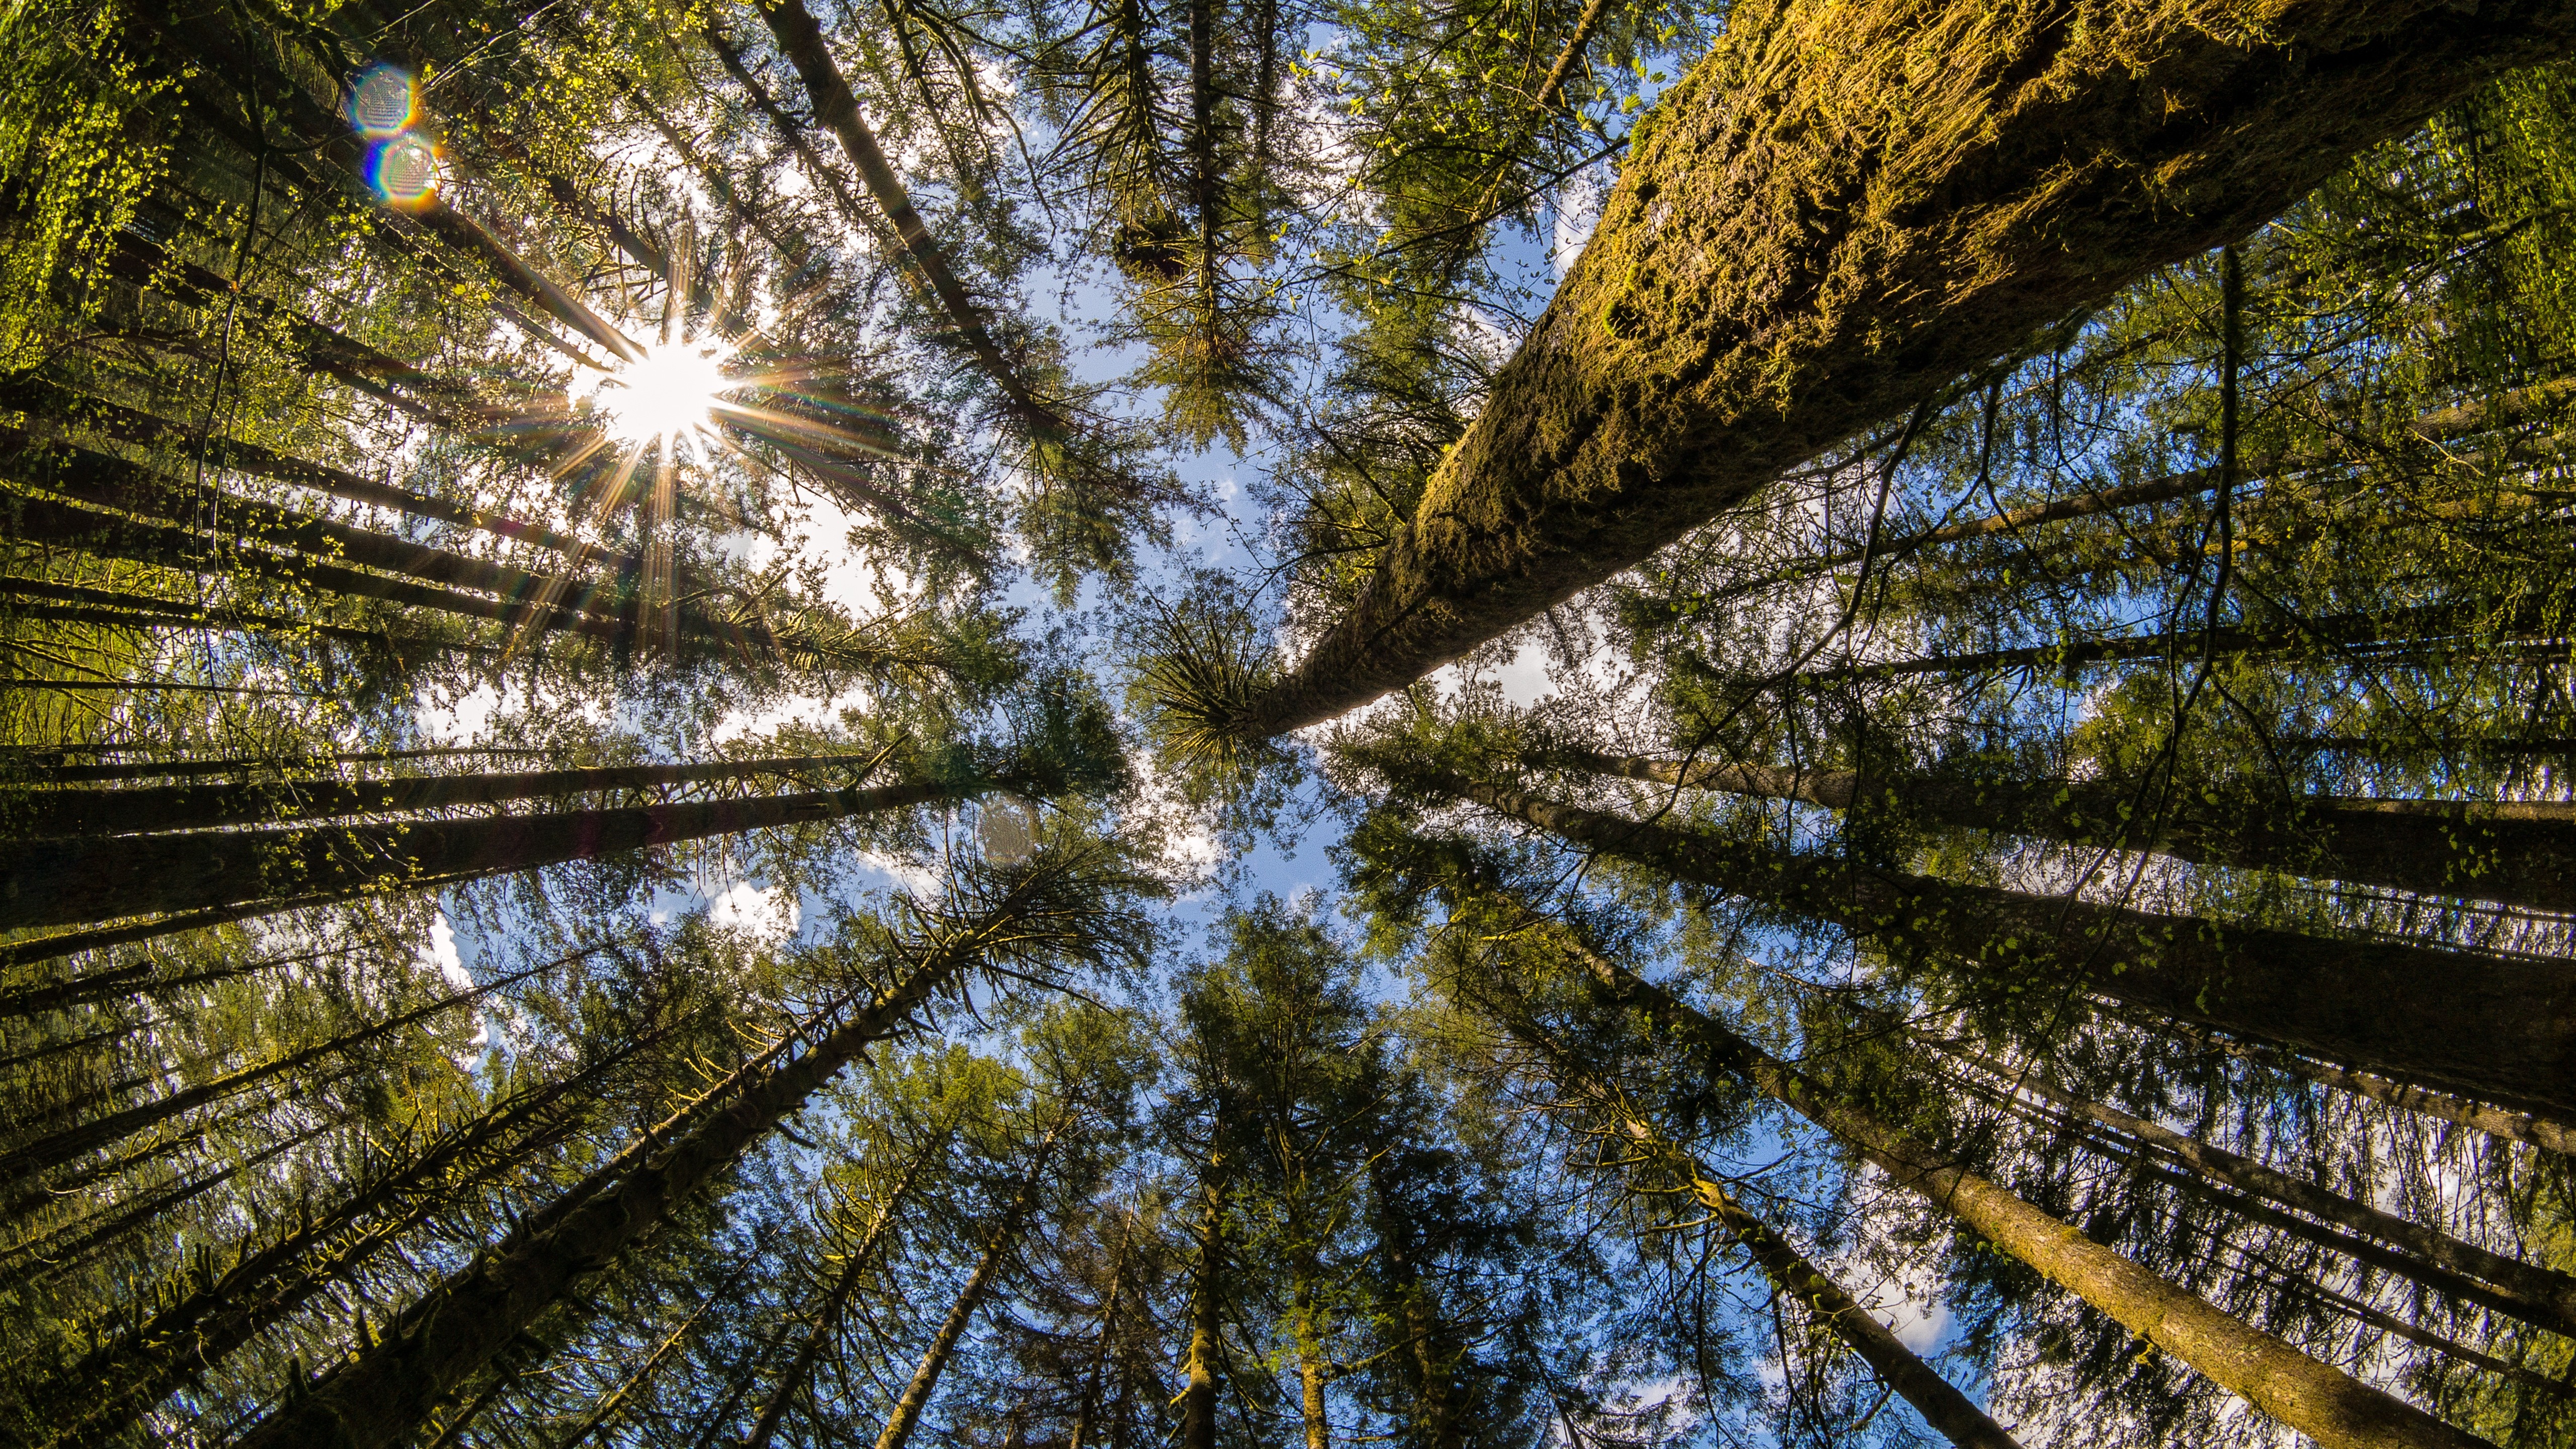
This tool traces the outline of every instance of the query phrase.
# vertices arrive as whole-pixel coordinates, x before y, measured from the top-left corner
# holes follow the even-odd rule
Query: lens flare
[[[418,90],[410,74],[389,64],[375,64],[359,72],[350,82],[345,107],[347,117],[358,134],[374,141],[393,138],[411,127],[418,114]]]
[[[591,397],[610,436],[637,447],[704,428],[725,391],[739,384],[726,374],[727,351],[720,346],[702,341],[647,348],[641,356],[601,379]]]
[[[368,183],[387,203],[399,207],[422,206],[434,196],[440,178],[435,145],[417,134],[405,133],[371,147],[366,166]]]

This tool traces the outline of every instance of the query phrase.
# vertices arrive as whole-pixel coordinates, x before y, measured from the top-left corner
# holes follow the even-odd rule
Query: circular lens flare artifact
[[[424,205],[435,195],[439,180],[439,169],[435,145],[417,133],[405,133],[371,147],[366,164],[367,180],[376,193],[392,206],[405,207]]]
[[[410,74],[397,67],[380,63],[362,69],[350,82],[345,108],[349,122],[361,137],[380,141],[396,137],[412,127],[419,114],[419,92]]]

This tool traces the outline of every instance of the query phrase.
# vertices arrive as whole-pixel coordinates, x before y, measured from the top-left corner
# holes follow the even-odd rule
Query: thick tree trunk
[[[927,1159],[927,1154],[911,1161],[849,1255],[820,1308],[812,1327],[778,1380],[741,1449],[767,1449],[792,1401],[799,1394],[839,1330],[842,1315],[850,1298],[874,1262],[878,1250],[898,1216]]]
[[[2302,1212],[2326,1223],[2402,1247],[2429,1264],[2489,1286],[2502,1301],[2493,1305],[2513,1317],[2576,1338],[2576,1278],[2540,1265],[2521,1262],[2281,1172],[2253,1160],[2075,1094],[2059,1086],[2035,1065],[2013,1067],[1917,1030],[1909,1035],[1990,1075],[2007,1096],[2015,1088],[2070,1114],[2130,1138],[2132,1158],[2153,1161],[2146,1148],[2158,1149],[2212,1181]]]
[[[832,56],[827,39],[802,0],[766,0],[760,8],[781,51],[799,72],[818,120],[834,132],[918,271],[911,278],[929,301],[948,316],[964,349],[1004,396],[1021,424],[1040,439],[1057,440],[1068,430],[1062,418],[1034,396],[987,330],[983,315],[937,245],[861,115],[856,98]]]
[[[961,1339],[1014,1249],[1040,1186],[1052,1148],[1072,1116],[1069,1106],[1040,1142],[1029,1170],[1019,1180],[1014,1196],[994,1228],[987,1245],[876,1440],[874,1449],[904,1449]]]
[[[0,827],[23,836],[101,836],[168,832],[291,819],[432,809],[604,791],[623,791],[718,781],[742,781],[769,775],[804,775],[865,765],[871,756],[800,756],[690,764],[607,766],[544,771],[416,776],[372,781],[284,780],[232,784],[150,786],[117,790],[65,789],[13,791],[0,786]],[[60,842],[41,842],[15,851],[61,849]]]
[[[1705,1062],[1785,1104],[1856,1149],[1891,1178],[2113,1319],[2286,1425],[2331,1449],[2492,1449],[2485,1442],[2380,1392],[2215,1308],[1921,1143],[1866,1111],[1834,1102],[1800,1074],[1709,1017],[1615,964],[1576,947],[1586,967],[1609,994],[1688,1043]]]
[[[2030,334],[2164,266],[2247,234],[2368,147],[2393,137],[2507,69],[2553,60],[2576,46],[2576,9],[2554,0],[2488,4],[2472,16],[2438,3],[2107,7],[2045,0],[2001,12],[1978,0],[1739,4],[1719,45],[1663,99],[1630,154],[1588,247],[1351,608],[1281,682],[1242,705],[1235,728],[1264,737],[1330,718],[1410,682],[1656,550],[1846,437],[1914,407],[1957,376],[2021,346]]]
[[[227,909],[239,903],[335,896],[341,892],[510,873],[657,845],[905,808],[951,798],[944,785],[915,784],[689,803],[452,820],[212,832],[190,835],[70,840],[17,860],[0,886],[0,928],[71,924],[153,913]]]
[[[2159,853],[2200,864],[2263,869],[2433,895],[2459,895],[2541,910],[2576,912],[2576,803],[2389,800],[2310,796],[2283,801],[2254,797],[2208,801],[2177,789],[2167,800],[2130,782],[2109,779],[2022,781],[1904,775],[1861,778],[1849,772],[1800,770],[1706,761],[1689,764],[1557,747],[1532,754],[1530,761],[1686,788],[1710,789],[1849,809],[1862,796],[1894,795],[1900,807],[1930,823]]]
[[[782,1042],[777,1061],[701,1113],[664,1148],[651,1139],[610,1162],[401,1315],[379,1342],[346,1360],[243,1436],[236,1449],[391,1449],[423,1424],[435,1408],[549,1309],[651,1232],[824,1086],[866,1047],[898,1033],[932,995],[971,969],[988,946],[1009,936],[1039,881],[1027,875],[974,923],[924,942],[904,976],[833,1028],[820,1025],[850,1000],[818,1019],[811,1048],[790,1058]]]
[[[1419,783],[1440,794],[1476,801],[1582,846],[1627,858],[1786,913],[1831,922],[1894,951],[1928,950],[1953,959],[1981,989],[2008,996],[2033,989],[2087,992],[2190,1022],[2450,1084],[2484,1098],[2565,1108],[2576,1101],[2576,980],[2559,963],[2234,926],[1868,868],[1570,806],[1494,784],[1426,774]]]

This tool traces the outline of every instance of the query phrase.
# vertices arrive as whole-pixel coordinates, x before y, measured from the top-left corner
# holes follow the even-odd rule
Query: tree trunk
[[[913,784],[676,804],[450,820],[216,832],[188,835],[66,841],[15,864],[0,887],[0,928],[70,924],[152,913],[226,909],[238,903],[337,895],[344,891],[519,872],[639,848],[905,808],[952,798],[946,785]]]
[[[1053,440],[1067,433],[1065,421],[1033,395],[985,328],[982,312],[948,264],[862,117],[856,97],[841,74],[820,27],[801,0],[771,0],[761,8],[777,44],[802,78],[817,119],[834,132],[918,271],[911,278],[927,300],[947,315],[968,355],[1004,395],[1018,421],[1037,438]]]
[[[581,553],[584,544],[547,527],[411,491],[225,437],[205,444],[223,466],[350,501],[393,510],[564,552]],[[196,442],[196,434],[184,425],[101,399],[71,392],[28,373],[0,383],[0,404],[42,417],[67,422],[127,442],[149,445],[176,445]]]
[[[1223,1255],[1222,1224],[1222,1190],[1218,1176],[1220,1162],[1212,1150],[1202,1191],[1204,1198],[1196,1268],[1190,1297],[1190,1332],[1186,1353],[1180,1449],[1216,1449],[1217,1358],[1221,1331],[1219,1290]]]
[[[690,764],[606,766],[531,772],[431,775],[367,781],[283,780],[213,785],[169,785],[110,790],[57,789],[16,791],[0,785],[0,824],[23,836],[98,836],[168,832],[290,819],[422,810],[556,796],[822,772],[867,765],[873,757],[824,755]],[[60,849],[59,841],[18,849]]]
[[[552,748],[465,745],[409,749],[346,751],[316,755],[244,756],[84,765],[43,763],[26,772],[26,782],[53,784],[117,781],[297,769],[314,770],[327,764],[360,763],[470,755],[497,756],[547,755]],[[109,750],[71,751],[71,753],[116,753]]]
[[[1397,1295],[1414,1370],[1423,1449],[1459,1449],[1462,1439],[1459,1423],[1459,1390],[1454,1367],[1457,1348],[1441,1321],[1420,1271],[1421,1235],[1399,1192],[1386,1185],[1387,1154],[1372,1154],[1368,1164],[1370,1190],[1378,1215],[1378,1231],[1384,1268]]]
[[[2052,0],[2004,12],[1971,0],[1897,6],[1782,0],[1736,8],[1717,47],[1671,90],[1634,146],[1588,246],[1352,607],[1283,680],[1240,705],[1232,724],[1260,738],[1330,718],[1410,682],[1655,551],[1840,440],[1916,406],[1954,378],[2022,345],[2034,330],[2273,217],[2348,161],[2509,69],[2549,61],[2576,46],[2576,13],[2552,0],[2482,7],[2473,18],[2435,3],[2230,9],[2226,21],[2172,7],[2106,13]]]
[[[1108,1290],[1104,1297],[1098,1333],[1098,1347],[1064,1449],[1084,1449],[1098,1405],[1105,1377],[1114,1353],[1116,1318],[1124,1285],[1125,1272],[1133,1233],[1133,1218],[1122,1218],[1120,1245],[1112,1260]]]
[[[1331,1435],[1325,1397],[1326,1374],[1329,1367],[1323,1343],[1311,1273],[1300,1270],[1292,1286],[1292,1329],[1297,1351],[1301,1398],[1301,1418],[1305,1449],[1329,1449]]]
[[[593,947],[489,981],[328,1041],[169,1094],[161,1098],[81,1123],[0,1153],[0,1182],[12,1182],[44,1171],[206,1105],[337,1054],[349,1052],[538,975],[598,953]]]
[[[1645,1120],[1616,1088],[1544,1036],[1532,1023],[1515,1018],[1503,1024],[1543,1057],[1551,1075],[1588,1098],[1609,1116],[1661,1175],[1681,1181],[1730,1238],[1745,1249],[1780,1292],[1810,1312],[1948,1440],[1962,1449],[2022,1449],[2015,1439],[1965,1395],[1898,1340],[1892,1331],[1708,1175],[1700,1163]]]
[[[741,1449],[767,1449],[790,1403],[801,1390],[837,1332],[847,1302],[874,1261],[879,1246],[891,1228],[929,1155],[925,1153],[910,1163],[852,1251],[826,1297],[811,1330],[776,1384]]]
[[[547,1114],[571,1092],[589,1087],[649,1043],[640,1036],[580,1071],[502,1104],[317,1217],[299,1221],[295,1231],[153,1314],[147,1321],[89,1355],[63,1381],[65,1404],[75,1383],[86,1410],[66,1423],[61,1437],[83,1443],[112,1441],[161,1402],[340,1278],[357,1270],[383,1246],[445,1206],[451,1194],[502,1173],[526,1153],[549,1144],[567,1123]]]
[[[1896,1181],[2118,1322],[2294,1430],[2331,1449],[2493,1449],[2483,1441],[2368,1386],[2189,1294],[1863,1110],[1830,1101],[1802,1075],[1660,988],[1578,946],[1580,960],[1608,994],[1683,1039],[1706,1062],[1780,1101],[1853,1147]]]
[[[1472,800],[1564,838],[1788,913],[1828,921],[1894,951],[1927,950],[1955,959],[1979,989],[2003,998],[2033,990],[2086,991],[2156,1013],[2459,1086],[2483,1098],[2564,1108],[2576,1101],[2576,982],[2559,963],[2235,926],[1879,870],[1568,806],[1504,787],[1426,772],[1420,782],[1439,794]]]
[[[1029,1169],[1019,1180],[1014,1197],[993,1232],[986,1247],[875,1442],[875,1449],[904,1449],[956,1347],[1015,1246],[1041,1182],[1053,1145],[1073,1114],[1068,1105],[1042,1139]]]
[[[2204,1031],[2185,1028],[2182,1034],[2210,1048],[2250,1060],[2271,1069],[2310,1080],[2365,1099],[2472,1128],[2502,1140],[2523,1143],[2559,1154],[2576,1155],[2576,1125],[2546,1117],[2510,1111],[2371,1073],[2277,1052],[2254,1044],[2215,1037]]]
[[[2370,1206],[2242,1156],[2065,1090],[2034,1065],[2018,1068],[1987,1058],[1961,1045],[1909,1029],[1909,1037],[1988,1073],[2008,1097],[2014,1087],[2086,1121],[2122,1134],[2141,1146],[2130,1149],[2132,1157],[2154,1160],[2143,1148],[2157,1148],[2206,1178],[2365,1236],[2401,1246],[2433,1266],[2490,1285],[2501,1302],[2492,1304],[2500,1311],[2566,1336],[2576,1337],[2576,1278],[2540,1265],[2521,1262]]]
[[[308,619],[225,606],[204,607],[163,598],[20,578],[0,578],[0,614],[20,619],[75,623],[136,632],[182,630],[203,633],[263,633],[279,639],[328,641],[353,650],[390,652],[398,659],[416,663],[454,654],[490,656],[499,652],[496,646],[320,623]]]
[[[2148,791],[2132,781],[1947,779],[1921,775],[1873,776],[1866,785],[1853,773],[1705,762],[1689,765],[1561,747],[1532,753],[1530,761],[1673,786],[1799,800],[1846,811],[1863,795],[1890,793],[1925,822],[2157,853],[2200,864],[2262,869],[2424,894],[2469,896],[2537,910],[2576,912],[2576,803],[2240,797],[2211,804],[2186,790]]]
[[[403,1313],[379,1342],[347,1359],[243,1436],[237,1449],[386,1449],[405,1440],[441,1402],[497,1356],[511,1340],[686,1203],[870,1045],[898,1033],[931,996],[975,966],[984,950],[1009,936],[1048,867],[1041,866],[1022,878],[973,924],[930,937],[917,948],[908,973],[834,1028],[821,1026],[856,997],[855,993],[818,1017],[812,1047],[789,1060],[782,1041],[779,1060],[730,1093],[664,1149],[649,1140],[623,1153]]]

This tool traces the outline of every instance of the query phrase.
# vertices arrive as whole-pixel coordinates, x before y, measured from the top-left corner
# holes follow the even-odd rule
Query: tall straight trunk
[[[508,873],[658,845],[906,808],[952,797],[945,784],[912,784],[687,803],[478,818],[64,841],[14,863],[0,889],[0,928],[105,921],[128,915],[220,909],[243,903]]]
[[[794,1357],[778,1378],[741,1449],[767,1449],[791,1402],[801,1391],[836,1335],[849,1299],[868,1272],[930,1154],[926,1152],[909,1163],[859,1241],[851,1251]]]
[[[808,1050],[790,1057],[783,1042],[775,1062],[703,1111],[665,1147],[649,1142],[623,1153],[404,1312],[375,1344],[354,1354],[244,1435],[236,1449],[385,1449],[409,1437],[445,1399],[493,1360],[509,1342],[652,1231],[832,1080],[869,1045],[896,1035],[933,996],[975,967],[985,950],[1006,940],[1036,897],[1048,865],[1041,862],[970,924],[934,935],[917,946],[904,976],[853,1011],[856,992],[818,1017]],[[849,1013],[836,1027],[823,1024],[844,1010]]]
[[[2576,1337],[2576,1278],[2540,1265],[2522,1262],[2376,1208],[2248,1158],[2076,1094],[2058,1085],[2035,1065],[2016,1067],[1912,1030],[1908,1035],[1991,1076],[2007,1096],[2015,1089],[2096,1126],[2118,1132],[2144,1148],[2158,1149],[2207,1179],[2290,1208],[2351,1232],[2398,1245],[2432,1265],[2486,1284],[2501,1300],[2500,1311],[2567,1336]],[[2133,1149],[2132,1156],[2153,1161],[2151,1153]]]
[[[118,789],[0,790],[0,827],[28,836],[101,836],[178,831],[285,819],[420,810],[566,795],[809,773],[866,765],[872,756],[822,755],[682,764],[585,767],[545,771],[434,775],[365,781],[280,780],[210,785],[171,785]]]
[[[916,271],[908,274],[917,288],[956,328],[958,342],[1007,400],[1014,415],[1031,434],[1043,440],[1058,440],[1068,431],[1064,420],[1034,395],[988,332],[983,314],[949,264],[873,136],[816,20],[801,0],[771,0],[760,8],[775,40],[802,80],[818,120],[836,135],[879,209],[892,225]]]
[[[1084,1449],[1098,1408],[1105,1377],[1114,1354],[1117,1316],[1120,1307],[1134,1226],[1132,1218],[1122,1218],[1120,1245],[1112,1260],[1108,1290],[1104,1297],[1097,1336],[1098,1345],[1064,1449]]]
[[[1211,341],[1215,338],[1217,317],[1217,256],[1219,185],[1217,173],[1213,57],[1215,38],[1215,0],[1188,0],[1188,34],[1191,98],[1190,138],[1192,203],[1198,230],[1198,245],[1194,268],[1200,309]]]
[[[1809,670],[1794,677],[1800,682],[1813,683],[2032,668],[2068,671],[2089,664],[2198,658],[2205,652],[2227,655],[2294,654],[2329,662],[2359,659],[2382,662],[2427,657],[2508,658],[2565,656],[2563,639],[2536,611],[2482,630],[2474,613],[2453,606],[2436,605],[2384,614],[2354,613],[2256,625],[2187,626],[2168,633],[2102,639],[2073,637],[2056,643],[1885,661],[1858,662]]]
[[[0,970],[290,911],[342,904],[384,891],[382,881],[363,877],[332,890],[255,898],[225,906],[158,915],[146,920],[48,934],[0,944]],[[407,890],[424,891],[473,877],[465,876],[413,877],[404,882]],[[0,1000],[0,1014],[26,1014],[33,1009],[15,994]],[[150,989],[148,985],[138,985],[137,991]]]
[[[419,1023],[481,1000],[494,992],[598,953],[594,946],[481,984],[343,1035],[77,1125],[0,1153],[0,1182],[12,1182],[72,1160],[207,1105],[300,1070],[323,1059],[356,1051]]]
[[[431,583],[485,591],[513,601],[545,596],[567,610],[613,613],[618,601],[603,597],[601,585],[572,581],[413,542],[399,536],[246,499],[208,496],[179,480],[118,458],[71,445],[41,442],[20,430],[0,428],[0,449],[10,477],[92,505],[205,528],[238,540],[252,541],[290,552],[342,561]]]
[[[1892,793],[1902,807],[1930,823],[2154,852],[2201,864],[2264,869],[2426,894],[2467,896],[2540,910],[2576,912],[2576,803],[2388,800],[2315,795],[2281,800],[2257,796],[2211,802],[2188,790],[2147,790],[2134,781],[1953,779],[1924,775],[1871,776],[1714,762],[1678,763],[1561,747],[1534,753],[1531,761],[1674,786],[1805,801],[1841,810]]]
[[[1303,1265],[1293,1278],[1292,1293],[1293,1332],[1297,1349],[1302,1430],[1306,1449],[1328,1449],[1331,1436],[1325,1396],[1326,1377],[1329,1364],[1324,1347],[1311,1265]]]
[[[1677,1180],[1772,1281],[1779,1293],[1799,1302],[1958,1449],[2022,1449],[2015,1439],[1965,1395],[1898,1340],[1894,1332],[1705,1172],[1701,1163],[1640,1116],[1620,1092],[1524,1020],[1515,1018],[1503,1024],[1543,1057],[1550,1075],[1595,1102],[1661,1177]]]
[[[509,1099],[316,1216],[301,1217],[293,1231],[156,1311],[142,1323],[90,1353],[64,1377],[60,1402],[84,1404],[79,1414],[65,1416],[59,1438],[69,1442],[110,1442],[200,1373],[216,1368],[230,1355],[447,1204],[451,1195],[497,1176],[561,1135],[571,1120],[556,1110],[572,1093],[589,1088],[648,1044],[641,1036],[569,1076]]]
[[[1369,1187],[1376,1212],[1382,1264],[1398,1299],[1409,1358],[1414,1371],[1420,1441],[1428,1449],[1459,1449],[1462,1439],[1459,1417],[1459,1388],[1455,1371],[1457,1347],[1439,1316],[1420,1269],[1421,1234],[1399,1191],[1387,1184],[1387,1153],[1372,1154],[1368,1164]]]
[[[206,607],[159,597],[20,578],[0,578],[0,614],[20,619],[84,624],[142,633],[164,629],[204,633],[262,634],[305,641],[329,641],[353,650],[385,650],[404,660],[425,661],[449,654],[488,655],[498,652],[494,646],[413,634],[318,623],[309,618],[273,614],[230,606]]]
[[[2522,1143],[2561,1154],[2576,1155],[2576,1123],[2505,1109],[2368,1072],[2276,1051],[2253,1043],[2231,1040],[2188,1028],[2183,1034],[2207,1047],[2249,1060],[2271,1069],[2310,1080],[2368,1100],[2468,1127],[2505,1141]]]
[[[940,1380],[955,1349],[1016,1246],[1041,1183],[1052,1148],[1073,1115],[1069,1104],[1042,1138],[1028,1171],[1019,1179],[1014,1196],[990,1235],[987,1245],[875,1441],[875,1449],[904,1449]]]
[[[2436,2],[2106,10],[2054,0],[1999,11],[1980,0],[1928,0],[1910,5],[1774,0],[1737,6],[1717,47],[1665,96],[1625,162],[1589,244],[1354,603],[1284,679],[1238,706],[1233,727],[1258,738],[1328,719],[1409,682],[1649,555],[1781,475],[2024,343],[2032,333],[2166,265],[2247,234],[2346,164],[2504,72],[2576,49],[2576,10],[2556,0],[2494,3],[2469,16]]]
[[[1661,988],[1576,944],[1581,963],[1611,998],[1643,1013],[1706,1063],[1788,1106],[1857,1150],[1898,1184],[2269,1416],[2332,1449],[2493,1449],[2482,1441],[2329,1366],[2194,1296],[1913,1138],[1868,1111],[1832,1100],[1797,1071]]]
[[[363,763],[471,755],[500,757],[551,754],[550,747],[460,745],[407,749],[343,751],[309,755],[211,757],[76,765],[50,761],[37,764],[24,773],[24,782],[58,784],[122,781],[292,769],[316,769],[326,764]],[[109,750],[74,751],[74,753],[117,753]]]
[[[1221,1162],[1213,1149],[1202,1185],[1203,1204],[1197,1256],[1189,1307],[1189,1335],[1185,1358],[1180,1449],[1216,1449],[1217,1356],[1220,1348],[1223,1190],[1219,1176]]]
[[[412,491],[226,437],[206,443],[210,455],[224,467],[305,488],[331,496],[562,551],[579,553],[585,545],[545,526]],[[0,382],[0,403],[51,420],[66,421],[122,441],[151,445],[172,445],[197,441],[196,430],[159,416],[59,387],[30,374]]]
[[[2576,980],[2557,963],[2235,926],[1871,868],[1850,860],[1810,856],[1562,804],[1500,785],[1426,772],[1420,782],[1438,794],[1471,800],[1566,839],[1795,915],[1830,922],[1893,951],[1927,951],[1952,960],[1978,990],[2004,997],[2032,990],[2086,992],[2182,1020],[2450,1084],[2490,1100],[2565,1108],[2576,1101]]]

